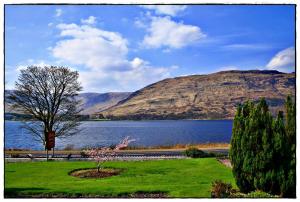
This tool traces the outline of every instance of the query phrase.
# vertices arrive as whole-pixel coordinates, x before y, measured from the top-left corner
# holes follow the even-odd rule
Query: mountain
[[[5,114],[9,113],[13,113],[20,114],[23,112],[19,111],[11,106],[11,104],[8,104],[6,100],[7,98],[10,94],[11,92],[12,94],[14,90],[5,90],[4,95],[5,93],[4,98],[5,98],[4,100],[4,104]]]
[[[259,98],[265,97],[273,114],[279,110],[283,110],[285,100],[287,95],[295,96],[295,83],[296,85],[295,73],[283,73],[273,70],[251,70],[249,71],[226,71],[205,75],[195,75],[166,79],[148,86],[131,94],[129,97],[121,101],[116,105],[108,109],[101,113],[107,118],[116,119],[233,119],[237,105],[250,99],[258,102]]]
[[[110,92],[108,93],[101,93],[103,94],[97,93],[83,93],[79,94],[78,99],[82,100],[81,108],[82,106],[83,110],[80,114],[94,114],[109,108],[115,105],[122,100],[127,98],[130,94],[129,92]]]
[[[108,93],[82,93],[78,95],[78,99],[81,100],[81,107],[84,110],[80,113],[84,115],[90,114],[93,114],[97,112],[99,112],[108,108],[111,107],[116,104],[120,101],[128,97],[131,94],[128,92],[110,92]],[[19,112],[15,109],[13,109],[10,105],[5,102],[5,113],[15,113],[19,114],[21,112]],[[12,90],[6,90],[5,92],[5,96],[8,96],[11,91],[12,93]]]

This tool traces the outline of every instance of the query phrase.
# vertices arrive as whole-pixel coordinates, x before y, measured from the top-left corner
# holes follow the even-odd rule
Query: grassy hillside
[[[283,105],[287,95],[295,96],[295,73],[283,73],[276,71],[267,71],[252,70],[248,71],[227,71],[204,75],[195,75],[166,79],[153,84],[131,94],[127,99],[123,100],[117,105],[101,113],[107,117],[113,119],[232,119],[235,113],[236,107],[240,104],[250,99],[256,101],[263,97],[266,98],[272,112],[275,114],[276,111],[283,109]]]

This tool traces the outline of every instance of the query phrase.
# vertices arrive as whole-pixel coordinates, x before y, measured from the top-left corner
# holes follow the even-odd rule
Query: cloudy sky
[[[13,89],[14,84],[21,69],[29,65],[54,65],[67,66],[80,71],[80,80],[84,88],[83,92],[106,92],[135,91],[147,85],[165,78],[195,74],[206,74],[224,70],[273,69],[284,72],[290,72],[295,71],[295,11],[293,6],[286,5],[276,6],[233,6],[199,5],[173,6],[101,5],[67,5],[30,5],[5,5],[5,71],[6,89]]]

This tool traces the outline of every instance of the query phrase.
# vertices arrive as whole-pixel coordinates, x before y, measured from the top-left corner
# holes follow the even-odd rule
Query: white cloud
[[[58,65],[58,62],[53,62],[55,63],[51,62],[42,60],[29,59],[24,62],[19,63],[16,67],[17,74],[22,70],[27,68],[29,66],[37,66],[41,67],[48,66]]]
[[[160,14],[172,16],[174,17],[175,16],[180,12],[184,11],[187,7],[188,6],[171,5],[142,5],[144,6],[140,6],[146,9],[156,10],[155,11],[156,14]]]
[[[146,86],[150,84],[161,80],[165,78],[170,77],[170,72],[171,68],[164,67],[160,67],[146,66],[141,65],[128,71],[122,71],[124,72],[117,71],[113,71],[109,72],[100,70],[82,71],[79,73],[80,77],[80,81],[83,86],[85,91],[96,92],[124,91],[134,91]]]
[[[132,67],[135,68],[142,66],[148,65],[150,63],[146,61],[145,61],[140,58],[136,58],[138,57],[134,58],[131,62]]]
[[[295,70],[295,49],[294,47],[290,47],[288,48],[283,50],[277,53],[269,62],[266,66],[269,69],[273,69],[285,72],[290,72]]]
[[[169,76],[172,69],[171,67],[157,67],[151,66],[149,62],[137,57],[131,60],[127,58],[128,48],[128,42],[121,34],[104,30],[88,25],[66,24],[60,24],[56,26],[60,31],[60,35],[62,38],[55,44],[56,45],[48,50],[52,52],[53,56],[67,63],[75,65],[81,65],[85,67],[84,71],[80,71],[80,80],[84,88],[84,91],[95,91],[99,92],[112,91],[129,91],[136,90],[150,83],[160,80]]]
[[[86,25],[79,26],[75,24],[60,24],[56,27],[61,30],[60,36],[68,36],[73,38],[60,40],[52,50],[53,55],[57,58],[62,59],[72,64],[84,65],[90,68],[96,69],[101,68],[119,68],[119,69],[127,67],[124,63],[128,51],[127,44],[127,40],[122,37],[119,33],[111,32],[106,31],[99,29]]]
[[[60,17],[63,13],[62,9],[56,9],[55,12],[55,17]]]
[[[92,16],[90,16],[86,19],[81,19],[81,23],[85,24],[89,24],[92,25],[96,23],[96,17]]]
[[[270,46],[265,44],[228,44],[230,45],[226,45],[222,47],[225,50],[239,50],[237,51],[244,50],[267,50],[273,47]]]
[[[29,66],[49,66],[49,64],[43,60],[36,60],[32,59],[28,59],[25,61],[21,62],[17,65],[15,69],[18,71],[23,70],[21,69],[25,69]]]
[[[18,77],[18,76],[20,73],[20,71],[25,69],[29,66],[39,66],[43,67],[46,66],[50,66],[50,63],[43,60],[39,60],[29,59],[28,60],[21,62],[15,66],[10,65],[6,65],[5,68],[5,76],[6,78],[5,89],[14,89],[15,85],[15,83],[13,82],[17,81]],[[51,63],[53,64],[51,65],[57,65],[55,64]]]
[[[138,19],[137,18],[134,22],[134,25],[139,28],[146,28],[147,26],[142,20]]]
[[[191,25],[186,25],[181,22],[177,23],[178,22],[173,21],[168,17],[150,17],[152,18],[150,26],[147,30],[148,34],[145,36],[142,44],[148,48],[158,48],[162,47],[177,48],[181,48],[185,46],[193,44],[206,37],[199,27]]]
[[[148,11],[146,12],[141,12],[139,17],[136,17],[134,23],[134,24],[136,27],[146,29],[148,26],[149,28],[149,25],[151,21],[152,16],[150,12]]]

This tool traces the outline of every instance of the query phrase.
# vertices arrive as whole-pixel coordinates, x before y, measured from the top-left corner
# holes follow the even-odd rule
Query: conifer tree
[[[273,164],[274,149],[273,148],[273,134],[272,125],[273,119],[271,114],[269,111],[268,106],[265,100],[261,99],[259,103],[252,110],[250,117],[249,117],[251,121],[249,125],[250,131],[249,135],[252,136],[251,141],[251,146],[250,150],[252,161],[248,166],[251,167],[251,171],[252,171],[251,175],[253,179],[255,189],[264,190],[262,191],[270,192],[272,182]]]
[[[285,126],[286,130],[287,149],[285,152],[287,153],[286,178],[286,189],[283,195],[289,197],[296,197],[296,107],[292,100],[290,96],[288,96],[285,104],[286,112],[286,122]]]
[[[268,106],[265,99],[261,99],[259,103],[255,105],[251,102],[247,102],[243,105],[238,107],[234,120],[232,133],[231,146],[229,153],[231,162],[233,167],[233,174],[236,180],[236,184],[242,192],[247,193],[256,190],[261,190],[268,193],[279,195],[285,197],[296,197],[296,116],[295,105],[289,96],[286,102],[286,116],[284,121],[283,112],[279,112],[275,120],[269,111]]]
[[[278,194],[282,196],[283,196],[283,192],[286,192],[287,186],[285,179],[287,167],[287,155],[286,150],[287,152],[288,147],[286,139],[286,132],[284,122],[284,118],[283,113],[284,112],[280,111],[277,116],[276,120],[273,122],[274,142],[274,149],[273,164],[275,168],[275,171],[272,177],[272,183],[273,181],[272,188],[273,194]]]
[[[248,136],[244,135],[246,121],[250,113],[250,109],[253,105],[253,103],[248,101],[243,106],[241,105],[238,106],[237,112],[234,119],[233,126],[231,144],[231,148],[229,152],[230,158],[233,165],[233,173],[236,179],[236,182],[238,186],[242,192],[248,192],[254,189],[253,185],[252,187],[251,179],[248,178],[248,173],[244,172],[244,162],[246,157],[247,159],[247,150],[249,149],[248,140]],[[239,154],[240,155],[235,155],[235,154]]]

